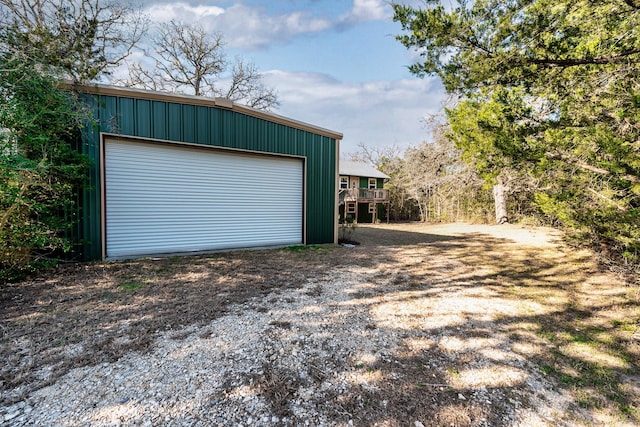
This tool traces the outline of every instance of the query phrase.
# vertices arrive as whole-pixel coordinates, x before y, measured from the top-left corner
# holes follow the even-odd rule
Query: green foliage
[[[145,30],[146,20],[125,2],[118,0],[100,1],[78,0],[61,1],[51,0],[2,0],[0,6],[0,282],[17,278],[26,273],[53,264],[57,256],[72,249],[67,233],[78,220],[74,217],[77,189],[83,184],[89,161],[74,149],[78,129],[88,118],[70,92],[60,91],[59,86],[62,78],[83,82],[105,75],[127,57]]]
[[[417,75],[439,75],[448,91],[461,97],[461,102],[447,112],[452,129],[450,136],[463,151],[465,160],[474,165],[488,184],[507,179],[532,209],[526,209],[554,224],[561,225],[592,242],[605,245],[629,261],[638,262],[640,249],[640,98],[640,3],[633,0],[598,2],[583,0],[494,0],[460,1],[452,7],[435,0],[427,0],[423,9],[394,4],[395,20],[402,24],[405,33],[397,38],[406,46],[419,52],[421,60],[410,68]]]
[[[69,144],[74,140],[79,118],[83,116],[69,92],[60,91],[56,80],[42,75],[36,70],[38,66],[3,54],[0,58],[0,98],[2,105],[0,112],[0,281],[12,280],[23,274],[54,263],[56,254],[71,251],[71,243],[64,233],[76,222],[71,213],[75,200],[75,191],[83,182],[89,162]]]
[[[640,6],[634,1],[615,0],[608,2],[595,2],[588,0],[477,0],[473,2],[458,0],[457,4],[435,0],[426,0],[424,10],[394,3],[394,20],[400,22],[405,33],[397,38],[405,46],[419,51],[421,60],[410,67],[418,75],[436,74],[441,77],[448,91],[467,94],[483,87],[510,86],[516,84],[526,88],[542,89],[547,83],[562,83],[561,92],[571,92],[582,87],[579,82],[567,78],[566,74],[580,74],[587,77],[585,83],[602,68],[616,68],[616,64],[627,64],[637,59],[638,49],[637,25]],[[583,65],[587,67],[571,68]]]

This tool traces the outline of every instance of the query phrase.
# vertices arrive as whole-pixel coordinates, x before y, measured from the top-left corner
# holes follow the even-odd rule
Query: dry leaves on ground
[[[506,226],[400,224],[358,227],[353,237],[363,243],[354,248],[328,246],[251,251],[70,266],[0,290],[1,325],[0,416],[13,423],[52,419],[41,409],[59,403],[61,418],[71,425],[85,418],[93,424],[109,424],[114,416],[124,423],[175,421],[272,424],[379,425],[558,425],[635,425],[639,423],[640,297],[638,289],[599,269],[591,252],[566,247],[555,230]],[[170,369],[184,369],[185,384],[163,400],[166,384],[156,384],[153,397],[144,390],[132,394],[125,380],[151,374],[136,370],[149,363],[161,378],[169,355],[191,351],[195,355]],[[122,377],[121,387],[106,393],[82,389],[88,404],[67,405],[63,400],[73,398],[75,383],[100,384],[96,377],[105,373]],[[190,376],[195,359],[209,375]],[[175,403],[181,399],[192,403],[183,407]]]

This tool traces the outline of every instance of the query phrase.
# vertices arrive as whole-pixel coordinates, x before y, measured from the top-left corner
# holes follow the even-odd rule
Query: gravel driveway
[[[71,426],[105,425],[410,426],[639,425],[640,298],[637,291],[619,278],[598,270],[591,253],[567,248],[555,230],[507,225],[503,226],[402,224],[358,227],[353,237],[363,244],[352,248],[330,246],[221,253],[205,256],[181,257],[69,266],[22,283],[4,286],[0,291],[2,346],[0,423],[7,425],[48,425]],[[591,342],[573,338],[585,335]]]

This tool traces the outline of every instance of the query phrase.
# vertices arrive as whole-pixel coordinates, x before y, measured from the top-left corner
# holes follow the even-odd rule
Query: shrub
[[[0,115],[0,282],[15,279],[29,272],[54,264],[57,257],[71,249],[68,232],[75,220],[70,213],[76,201],[77,188],[83,185],[89,163],[88,158],[78,153],[72,146],[83,113],[72,93],[60,89],[56,79],[42,75],[29,63],[12,58],[0,57],[0,98],[3,104]]]

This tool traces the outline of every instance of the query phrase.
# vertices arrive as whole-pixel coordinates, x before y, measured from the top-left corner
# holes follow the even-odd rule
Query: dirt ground
[[[369,321],[365,329],[394,329],[401,343],[388,358],[347,360],[350,375],[360,374],[368,386],[355,386],[336,397],[335,425],[346,425],[342,413],[348,412],[355,425],[540,425],[640,425],[640,289],[599,268],[593,252],[568,247],[557,230],[509,225],[494,226],[461,224],[409,224],[359,226],[352,237],[362,244],[352,248],[331,246],[299,247],[64,266],[46,274],[0,288],[0,409],[8,407],[51,385],[74,368],[114,362],[131,352],[144,354],[152,350],[159,334],[192,326],[203,326],[226,315],[233,306],[262,299],[266,304],[254,306],[258,312],[267,311],[270,297],[329,276],[336,278],[351,271],[365,278],[350,299],[368,312]],[[264,377],[261,392],[274,404],[286,409],[287,400],[266,386]],[[522,416],[517,420],[510,416],[517,409]]]

